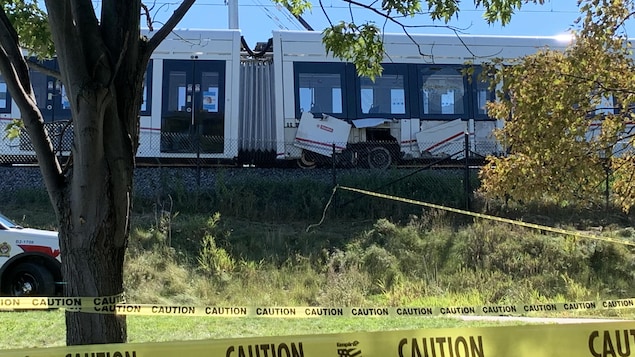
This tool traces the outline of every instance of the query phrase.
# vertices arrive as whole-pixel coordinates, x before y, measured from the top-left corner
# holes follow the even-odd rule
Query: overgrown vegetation
[[[242,214],[231,215],[219,212],[176,191],[152,204],[138,202],[125,267],[125,289],[130,302],[230,305],[268,305],[375,306],[420,305],[435,306],[526,303],[624,298],[635,296],[634,254],[628,246],[594,240],[552,235],[537,231],[479,219],[474,220],[441,211],[406,206],[368,197],[357,199],[353,212],[334,204],[322,225],[310,225],[318,221],[330,194],[326,185],[316,189],[308,183],[287,182],[285,193],[274,184],[266,191],[264,179],[229,189],[226,185],[212,202],[219,202],[232,196],[232,201],[218,206],[228,212],[240,205]],[[635,230],[623,226],[628,217],[603,214],[577,214],[577,223],[572,220],[571,207],[548,211],[549,223],[562,224],[573,229],[596,229],[591,224],[602,224],[602,233],[635,242]],[[45,197],[32,192],[14,196],[16,200],[3,203],[3,211],[24,225],[50,226],[53,216],[47,224]],[[539,210],[503,207],[498,210],[519,218],[540,218]],[[293,220],[287,221],[276,215],[264,219],[265,214],[276,210],[299,211]],[[403,197],[413,183],[402,181],[387,189]],[[401,205],[385,218],[376,218],[377,212]],[[366,187],[378,184],[360,181],[349,184]],[[457,198],[449,193],[450,203]],[[241,202],[245,198],[253,203]]]
[[[406,225],[398,225],[386,219],[380,219],[352,236],[333,244],[314,242],[310,245],[297,243],[320,239],[318,232],[308,233],[296,229],[293,240],[288,235],[257,234],[259,227],[251,228],[252,244],[244,236],[238,239],[222,228],[233,225],[231,220],[222,224],[218,214],[208,218],[199,237],[181,238],[198,240],[198,253],[194,255],[165,245],[165,235],[144,236],[144,229],[135,232],[126,269],[127,293],[132,301],[249,305],[288,305],[355,306],[384,305],[507,304],[556,301],[576,301],[634,296],[633,253],[625,246],[611,243],[545,235],[534,231],[481,221],[456,229],[447,225],[445,213],[429,212],[420,217],[413,217]],[[629,230],[622,230],[622,238],[633,239]],[[259,250],[260,245],[269,245],[269,249]]]

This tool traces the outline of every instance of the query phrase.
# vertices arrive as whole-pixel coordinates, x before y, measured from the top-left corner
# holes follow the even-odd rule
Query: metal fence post
[[[332,181],[333,191],[337,185],[336,166],[336,145],[334,142],[332,145]],[[337,195],[335,191],[333,194],[333,200],[332,204],[334,208],[337,207]]]
[[[470,153],[469,146],[469,134],[467,131],[464,136],[465,140],[465,147],[464,158],[465,162],[464,183],[465,192],[466,208],[468,211],[471,210],[471,204],[470,200],[471,190],[470,178],[469,157]]]
[[[605,177],[605,208],[606,212],[608,212],[610,207],[610,179],[611,169],[610,164],[607,159],[604,163]]]
[[[335,158],[336,152],[336,145],[334,142],[332,145],[332,183],[334,188],[337,184],[336,173],[336,156]]]

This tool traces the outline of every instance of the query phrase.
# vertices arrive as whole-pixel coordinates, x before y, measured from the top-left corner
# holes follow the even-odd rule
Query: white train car
[[[544,48],[561,49],[567,44],[554,37],[455,36],[386,34],[384,40],[386,52],[383,75],[373,80],[358,76],[353,65],[327,55],[319,32],[274,31],[268,45],[259,54],[245,48],[238,30],[180,30],[171,34],[154,53],[148,68],[141,117],[140,145],[137,155],[139,162],[184,164],[225,162],[264,165],[295,161],[306,167],[330,161],[334,148],[339,160],[346,164],[384,168],[396,163],[406,163],[423,158],[445,156],[462,157],[465,132],[470,134],[471,151],[481,156],[500,153],[501,149],[491,133],[500,123],[488,117],[484,104],[495,95],[479,77],[481,63],[494,58],[515,58]],[[32,79],[38,103],[60,154],[68,153],[73,132],[68,128],[70,109],[62,86],[52,77],[32,70]],[[26,162],[35,158],[27,135],[23,134],[18,140],[1,139],[0,144],[0,163]],[[21,116],[0,77],[0,130]],[[45,63],[54,68],[55,60]]]
[[[502,149],[491,134],[500,123],[487,116],[485,103],[495,98],[488,84],[480,79],[481,63],[497,58],[514,58],[533,53],[542,48],[561,49],[568,44],[555,37],[462,36],[385,34],[384,39],[385,52],[382,76],[372,81],[368,78],[358,76],[353,65],[327,55],[321,40],[321,34],[313,32],[274,32],[274,63],[276,75],[276,92],[283,95],[276,101],[276,118],[284,122],[276,124],[278,135],[285,138],[285,158],[300,157],[303,163],[310,165],[321,156],[331,156],[335,142],[335,152],[350,153],[343,156],[358,163],[376,167],[385,167],[396,161],[403,162],[419,158],[445,156],[462,157],[464,152],[465,132],[470,134],[470,150],[477,155],[499,154]],[[304,115],[308,111],[314,115]]]
[[[154,52],[149,65],[143,105],[141,109],[140,144],[137,155],[138,159],[150,162],[155,158],[170,159],[175,163],[179,160],[197,157],[205,159],[232,159],[238,156],[238,149],[235,140],[238,136],[238,111],[240,60],[240,33],[236,31],[215,31],[191,30],[171,33]]]
[[[165,162],[191,165],[193,157],[205,160],[230,160],[237,157],[238,117],[241,36],[238,30],[183,30],[171,33],[161,44],[153,54],[147,70],[143,102],[140,114],[140,145],[136,156],[140,162],[155,163]],[[37,101],[57,151],[63,156],[69,153],[72,136],[70,107],[63,85],[53,77],[31,70],[32,81]],[[10,140],[4,137],[0,141],[0,164],[33,163],[35,158],[28,136],[23,132],[18,139]],[[4,133],[6,127],[15,119],[21,118],[19,111],[9,94],[0,74],[0,131]],[[49,68],[56,69],[56,60],[43,62]]]

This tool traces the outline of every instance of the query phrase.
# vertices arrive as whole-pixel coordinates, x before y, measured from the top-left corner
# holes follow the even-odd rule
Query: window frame
[[[299,77],[302,73],[319,74],[336,74],[340,76],[342,108],[342,113],[323,113],[348,121],[365,118],[408,119],[416,118],[422,121],[450,121],[458,119],[465,120],[495,120],[486,113],[479,113],[478,93],[480,85],[486,85],[479,80],[484,67],[477,64],[424,64],[402,63],[383,63],[383,74],[396,75],[402,75],[404,79],[403,85],[404,91],[404,113],[400,114],[382,113],[362,113],[362,88],[361,79],[357,74],[354,64],[341,62],[293,62],[294,86],[294,110],[297,119],[301,117]],[[453,69],[462,79],[463,96],[462,100],[463,112],[459,114],[455,113],[445,114],[441,113],[433,114],[427,114],[423,112],[424,106],[422,93],[423,89],[423,73],[433,67],[439,68],[444,70]],[[493,101],[497,98],[495,91],[487,88],[486,101]],[[313,114],[317,117],[321,116],[322,112]]]
[[[471,112],[469,114],[469,118],[472,118],[476,120],[492,120],[492,118],[487,114],[487,110],[484,114],[478,112],[479,107],[478,98],[478,83],[482,81],[480,81],[480,77],[483,72],[483,67],[480,65],[465,65],[465,69],[472,67],[473,71],[471,77],[471,82],[468,82],[467,84],[470,91],[469,100],[469,107]],[[488,102],[495,101],[496,97],[495,90],[489,89],[489,82],[488,85],[486,104]]]
[[[467,76],[462,75],[463,91],[463,96],[462,100],[463,104],[463,113],[459,114],[455,113],[446,114],[440,113],[428,114],[424,113],[423,92],[423,84],[424,86],[423,76],[424,70],[427,70],[431,68],[450,69],[458,70],[457,73],[461,73],[465,69],[465,65],[431,64],[424,65],[417,65],[416,74],[417,89],[414,91],[417,95],[418,111],[418,115],[421,120],[454,120],[458,118],[467,119],[470,117],[470,109],[469,96],[471,96],[471,92],[468,86],[468,81]]]
[[[0,113],[4,114],[7,113],[11,113],[12,107],[12,98],[8,89],[8,85],[6,81],[6,79],[5,81],[0,73],[0,82],[4,83],[7,88],[5,94],[6,106],[0,107]]]
[[[416,78],[416,90],[411,91],[411,95],[416,96],[412,101],[416,108],[411,112],[417,115],[421,120],[447,120],[449,121],[457,119],[467,120],[472,119],[481,121],[484,120],[494,120],[486,113],[479,113],[478,92],[481,72],[483,72],[483,66],[476,64],[421,64],[414,67],[410,76]],[[461,114],[451,113],[453,114],[425,114],[423,111],[423,98],[422,94],[423,86],[423,70],[433,67],[442,68],[453,68],[462,73],[464,94],[463,100],[464,112]],[[493,101],[497,98],[495,91],[488,88],[486,101]]]
[[[300,104],[300,89],[299,82],[300,74],[304,73],[317,74],[338,74],[340,77],[342,113],[325,112],[313,113],[314,116],[320,116],[326,114],[340,119],[347,120],[351,119],[351,113],[355,113],[354,109],[355,101],[350,98],[349,92],[354,86],[354,79],[350,77],[354,74],[354,66],[351,64],[340,62],[293,62],[294,84],[294,109],[296,118],[300,118],[302,114]]]
[[[355,99],[354,101],[356,118],[375,118],[398,119],[407,119],[411,117],[411,94],[412,90],[409,78],[409,73],[408,64],[402,63],[382,63],[383,70],[381,75],[399,75],[403,76],[404,102],[404,113],[397,113],[395,114],[383,112],[373,113],[362,113],[362,97],[361,93],[362,87],[361,81],[362,77],[356,75],[355,84]]]
[[[152,94],[153,90],[152,86],[153,82],[153,59],[150,59],[146,71],[144,87],[146,90],[146,110],[140,110],[140,116],[152,116]]]

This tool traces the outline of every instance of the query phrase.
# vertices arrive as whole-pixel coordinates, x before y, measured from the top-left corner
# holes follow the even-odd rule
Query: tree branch
[[[370,4],[370,5],[359,2],[355,0],[341,0],[344,2],[349,4],[349,9],[352,19],[352,10],[350,6],[354,5],[372,12],[378,15],[386,20],[384,27],[386,26],[387,22],[391,22],[399,26],[404,33],[417,48],[420,55],[424,57],[428,57],[432,58],[434,63],[434,55],[423,53],[421,46],[416,41],[408,29],[415,28],[446,28],[454,33],[461,43],[472,56],[476,58],[481,57],[472,52],[468,45],[463,40],[459,34],[466,29],[464,29],[448,25],[407,25],[400,21],[394,16],[392,16],[390,12],[385,12],[372,6],[376,1]],[[334,27],[323,5],[321,0],[319,2],[323,12],[325,15],[331,27]]]
[[[82,52],[83,46],[77,46],[77,43],[70,41],[66,41],[63,39],[76,38],[77,36],[72,18],[72,14],[71,7],[67,1],[53,0],[45,0],[47,11],[49,15],[49,23],[58,59],[62,67],[65,65],[60,61],[73,58],[85,58]],[[73,68],[78,69],[72,73],[82,73],[84,76],[87,72],[85,62],[77,62],[72,64]],[[69,91],[73,88],[70,85],[72,79],[62,77],[62,81]],[[81,83],[81,79],[76,79],[78,83]],[[70,73],[65,74],[70,76]]]
[[[635,16],[635,12],[629,12],[629,14],[619,21],[614,28],[615,31],[619,28],[623,26],[625,26],[625,22]]]
[[[174,12],[168,20],[152,37],[148,42],[147,49],[149,56],[167,36],[176,26],[182,19],[190,8],[194,4],[195,0],[184,0]]]
[[[143,10],[142,15],[144,15],[146,20],[146,23],[150,32],[154,31],[153,29],[153,25],[151,19],[151,17],[149,11],[150,11],[148,7],[144,4],[142,2],[141,6]]]
[[[45,74],[45,75],[53,77],[59,80],[61,80],[61,74],[58,70],[54,70],[43,65],[39,62],[30,58],[26,60],[29,67],[34,69],[41,73]]]
[[[37,106],[36,100],[31,86],[30,77],[27,64],[20,50],[17,34],[2,7],[0,7],[0,69],[12,98],[17,104],[22,116],[24,123],[37,156],[40,168],[52,202],[57,203],[61,201],[64,184],[64,180],[59,162],[55,155],[52,143],[46,132],[42,115]],[[56,212],[58,207],[54,204]]]
[[[322,0],[319,0],[319,4],[321,9],[327,20],[330,26],[333,27],[333,24],[329,16],[324,7]]]

